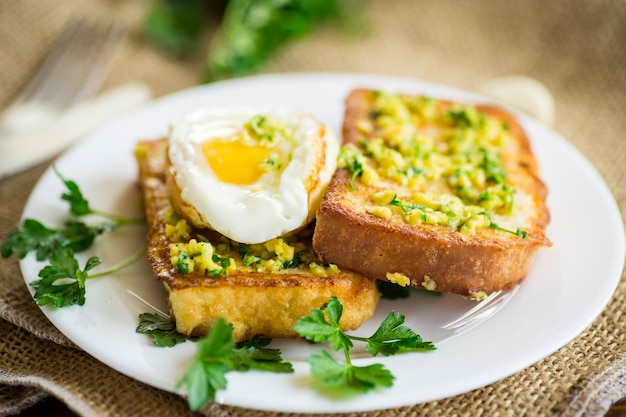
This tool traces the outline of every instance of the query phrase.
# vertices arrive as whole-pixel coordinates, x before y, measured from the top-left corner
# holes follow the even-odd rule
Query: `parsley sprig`
[[[390,387],[393,383],[394,377],[382,364],[376,364],[365,366],[357,366],[353,364],[350,354],[354,341],[365,342],[367,351],[373,356],[380,355],[387,356],[402,352],[417,351],[428,351],[436,349],[433,343],[423,341],[421,337],[404,324],[405,317],[397,312],[391,311],[371,337],[361,337],[347,334],[342,331],[339,325],[343,310],[343,305],[334,295],[327,304],[319,309],[311,310],[310,315],[300,319],[294,329],[303,337],[315,343],[328,342],[335,351],[343,350],[345,358],[345,363],[338,362],[326,349],[320,349],[308,359],[313,376],[324,385],[332,387],[341,387],[363,392],[379,388]]]
[[[39,305],[45,305],[51,303],[56,307],[63,307],[67,305],[83,305],[85,302],[85,282],[89,276],[88,272],[100,264],[101,260],[96,257],[89,258],[84,268],[81,269],[71,250],[67,248],[62,248],[50,255],[50,265],[45,266],[37,275],[42,279],[31,282],[31,286],[36,290],[34,297]]]
[[[128,219],[93,209],[76,183],[63,177],[56,167],[52,168],[66,188],[60,199],[69,203],[69,211],[72,216],[77,217],[89,215],[96,215],[107,220],[93,225],[75,219],[67,220],[62,228],[51,228],[34,219],[25,219],[15,232],[10,233],[1,248],[1,257],[7,258],[14,254],[21,260],[33,251],[37,261],[49,261],[48,265],[41,269],[38,275],[40,279],[29,283],[35,290],[34,299],[40,305],[51,304],[58,308],[73,305],[83,305],[85,301],[85,281],[89,279],[111,274],[135,262],[145,254],[145,247],[121,263],[97,274],[90,271],[102,263],[99,257],[90,257],[83,268],[81,268],[75,254],[90,248],[98,236],[122,226],[142,223],[144,219]]]
[[[48,228],[39,221],[32,219],[25,219],[22,224],[18,226],[17,230],[8,235],[7,239],[2,246],[2,257],[7,258],[14,253],[22,260],[29,253],[34,251],[37,261],[44,261],[48,259],[56,252],[62,249],[68,249],[74,252],[80,252],[90,247],[97,236],[107,231],[113,230],[115,226],[110,223],[103,223],[91,226],[79,221],[67,221],[63,228],[57,229]]]
[[[144,255],[145,248],[135,254],[121,263],[98,273],[90,273],[91,270],[102,263],[99,257],[90,257],[86,262],[85,267],[81,269],[73,251],[68,248],[61,248],[50,255],[49,264],[43,268],[38,275],[41,279],[33,281],[30,285],[35,289],[34,297],[38,305],[52,304],[59,308],[71,305],[85,305],[85,282],[89,279],[105,276],[122,269],[134,262]]]
[[[54,171],[58,177],[63,182],[66,187],[66,191],[61,195],[61,199],[68,202],[70,206],[70,212],[74,215],[79,217],[93,214],[112,221],[116,227],[129,224],[140,224],[145,221],[143,218],[139,219],[129,219],[109,213],[95,209],[90,206],[89,202],[83,195],[79,187],[75,181],[64,178],[55,166],[53,166]]]
[[[318,309],[311,310],[309,315],[301,318],[295,325],[295,330],[304,338],[315,343],[328,342],[334,350],[344,352],[345,362],[337,361],[327,349],[320,349],[308,357],[313,377],[324,386],[356,393],[364,393],[373,389],[391,387],[395,377],[381,363],[364,366],[354,366],[350,353],[354,342],[366,342],[366,350],[373,356],[388,356],[404,352],[431,351],[435,349],[434,343],[426,341],[404,324],[405,317],[393,310],[370,337],[348,335],[338,326],[344,309],[340,300],[333,296],[328,303]],[[197,342],[196,353],[176,387],[184,388],[190,408],[195,411],[215,400],[217,392],[227,387],[226,374],[233,371],[257,370],[281,373],[293,373],[292,363],[283,361],[280,350],[266,347],[272,339],[254,337],[251,341],[236,343],[232,336],[233,325],[218,317],[208,336],[193,340]],[[142,313],[136,331],[151,335],[155,344],[159,346],[171,346],[186,341],[185,337],[175,332],[175,323],[168,317],[147,313]]]

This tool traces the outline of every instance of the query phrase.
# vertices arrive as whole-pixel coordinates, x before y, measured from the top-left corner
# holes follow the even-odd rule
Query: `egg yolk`
[[[272,150],[266,146],[252,145],[247,144],[240,140],[229,141],[215,140],[209,140],[201,143],[201,152],[215,173],[221,181],[233,184],[242,185],[251,184],[257,181],[267,170],[263,170],[263,163],[271,156]]]

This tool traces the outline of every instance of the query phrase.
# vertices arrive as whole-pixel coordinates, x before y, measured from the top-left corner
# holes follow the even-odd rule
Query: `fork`
[[[125,35],[127,28],[117,23],[104,25],[73,17],[67,25],[48,54],[38,72],[20,95],[0,117],[0,128],[10,132],[30,130],[52,120],[68,108],[93,94],[101,85],[116,47]]]
[[[500,310],[512,299],[519,289],[519,284],[511,290],[502,290],[492,293],[469,310],[454,320],[441,326],[438,330],[432,341],[437,344],[451,340],[460,336],[472,330],[485,322]]]

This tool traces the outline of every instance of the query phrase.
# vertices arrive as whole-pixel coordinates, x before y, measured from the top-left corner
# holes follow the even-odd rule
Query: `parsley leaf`
[[[318,343],[329,341],[334,350],[346,349],[350,349],[353,345],[351,341],[343,332],[339,326],[339,320],[341,316],[343,307],[337,298],[333,297],[327,304],[320,309],[311,310],[309,316],[302,317],[296,324],[294,328],[300,335],[308,340]],[[327,322],[324,312],[328,315],[329,322]]]
[[[233,365],[234,370],[241,371],[247,371],[252,369],[269,371],[279,373],[290,373],[294,371],[291,363],[282,361],[281,352],[279,349],[262,348],[262,347],[248,345],[233,350],[230,359]]]
[[[325,385],[335,388],[348,388],[360,391],[368,391],[380,387],[389,387],[393,385],[394,376],[380,364],[375,364],[367,366],[361,367],[341,363],[334,359],[327,350],[321,349],[308,358],[308,362],[310,363],[313,377]]]
[[[316,343],[329,341],[334,350],[343,350],[346,358],[345,363],[341,363],[334,359],[327,350],[321,349],[307,359],[310,364],[313,377],[325,385],[332,387],[342,387],[362,391],[391,386],[394,379],[393,375],[381,364],[377,364],[361,367],[352,364],[349,351],[353,346],[352,340],[366,342],[366,349],[373,356],[380,354],[386,356],[409,351],[426,351],[436,349],[432,342],[423,342],[421,337],[408,327],[403,324],[405,317],[397,312],[391,311],[373,335],[367,338],[345,334],[339,326],[343,308],[341,301],[333,296],[328,303],[321,308],[312,310],[309,315],[302,318],[295,324],[295,330],[303,337]]]
[[[188,405],[192,411],[196,411],[215,399],[216,392],[226,388],[227,382],[225,376],[230,370],[226,364],[219,360],[208,360],[196,359],[188,369],[184,377],[183,384],[187,387]]]
[[[207,21],[206,7],[212,2],[206,2],[202,0],[189,0],[185,1],[171,0],[157,0],[151,2],[152,7],[149,11],[145,23],[147,36],[158,45],[168,52],[179,57],[186,57],[193,53],[200,45],[203,27]]]
[[[152,336],[155,346],[170,347],[180,343],[184,343],[187,339],[182,335],[176,331],[176,326],[173,320],[167,317],[160,315],[148,313],[143,313],[138,316],[140,320],[136,330],[137,333],[148,334]]]
[[[131,220],[93,210],[75,182],[64,178],[53,165],[54,172],[67,188],[60,198],[70,203],[70,213],[76,217],[94,213],[110,220],[93,226],[80,221],[66,221],[63,228],[57,229],[50,228],[33,219],[25,219],[15,232],[11,232],[1,247],[1,258],[7,258],[15,253],[21,260],[31,252],[35,252],[36,261],[49,260],[49,264],[40,270],[38,275],[41,279],[29,283],[35,290],[34,299],[40,305],[52,304],[57,307],[73,305],[83,305],[85,301],[85,283],[88,278],[94,278],[115,272],[135,262],[145,254],[146,248],[119,264],[105,271],[93,275],[88,272],[102,262],[97,256],[89,258],[84,268],[80,268],[74,254],[90,248],[96,237],[121,225],[143,222],[143,220]]]
[[[198,341],[196,355],[189,365],[184,375],[177,385],[178,387],[185,386],[190,408],[195,411],[203,407],[208,403],[215,400],[216,392],[226,388],[227,382],[225,375],[232,371],[264,370],[273,372],[288,373],[293,372],[292,364],[282,361],[279,350],[261,347],[267,345],[268,339],[254,339],[238,348],[232,336],[233,326],[220,317],[208,335]]]
[[[78,262],[75,258],[73,252],[65,247],[53,253],[50,257],[50,264],[42,269],[38,275],[41,279],[33,281],[29,284],[36,290],[34,297],[38,304],[42,306],[51,303],[57,307],[63,307],[69,305],[83,305],[85,302],[85,281],[89,276],[87,272],[101,263],[100,259],[96,257],[91,257],[87,262],[84,269],[80,269]]]
[[[77,217],[93,214],[103,217],[109,221],[94,225],[89,225],[80,221],[66,221],[63,228],[57,229],[50,228],[33,219],[25,219],[15,232],[10,233],[6,241],[1,246],[1,256],[6,259],[14,253],[22,260],[29,252],[35,252],[37,261],[44,261],[61,248],[67,248],[74,252],[80,252],[90,247],[98,235],[126,224],[135,224],[145,221],[141,219],[127,219],[92,209],[76,183],[63,177],[54,165],[54,171],[58,178],[64,183],[66,190],[61,196],[62,200],[67,201],[70,205],[70,213]]]
[[[243,341],[238,343],[238,347],[253,347],[262,348],[267,346],[271,343],[272,339],[270,338],[262,337],[258,336],[254,336],[251,340]]]
[[[50,247],[56,248],[58,245],[58,237],[55,230],[49,229],[39,222],[32,219],[27,219],[19,226],[17,231],[11,233],[2,246],[2,257],[7,258],[15,252],[21,260],[31,251],[37,251],[37,260],[46,260],[53,251]]]
[[[324,21],[337,20],[341,17],[349,17],[348,13],[341,14],[341,2],[337,0],[314,1],[286,0],[277,1],[273,0],[230,0],[227,4],[222,18],[222,22],[211,44],[211,52],[207,58],[209,81],[244,73],[254,70],[269,59],[280,47],[289,42],[307,35],[318,25]]]
[[[29,283],[35,290],[34,299],[40,305],[45,305],[50,303],[59,308],[71,305],[85,305],[85,284],[87,279],[105,276],[122,269],[143,257],[146,251],[145,247],[130,258],[104,271],[92,274],[87,273],[101,263],[101,259],[94,256],[88,259],[84,269],[80,268],[73,251],[69,248],[61,248],[55,251],[50,255],[49,264],[40,271],[38,275],[41,279]]]
[[[226,388],[227,382],[225,375],[233,368],[228,357],[235,346],[235,342],[232,336],[233,325],[220,318],[215,323],[214,327],[208,335],[198,341],[196,354],[177,386],[185,386],[188,398],[188,404],[192,410],[196,411],[215,399],[216,392]]]
[[[129,219],[91,208],[89,202],[83,195],[79,187],[75,181],[67,179],[57,170],[56,166],[53,166],[54,171],[59,179],[63,182],[66,187],[66,191],[61,195],[61,199],[68,202],[70,205],[70,212],[74,215],[78,217],[94,214],[114,222],[115,226],[118,226],[126,224],[136,224],[143,223],[145,219]]]
[[[81,216],[91,214],[94,212],[90,207],[89,203],[84,197],[79,187],[74,181],[65,179],[54,165],[53,167],[54,171],[59,178],[60,178],[67,188],[67,192],[62,194],[61,199],[68,202],[70,205],[70,209],[71,213],[77,216]]]
[[[31,219],[25,219],[18,229],[10,234],[2,246],[2,257],[7,258],[14,253],[22,260],[29,252],[34,251],[39,262],[48,259],[56,251],[62,248],[68,248],[75,252],[80,252],[90,247],[96,237],[106,231],[112,230],[114,226],[108,223],[105,223],[93,226],[89,226],[82,222],[77,222],[69,221],[65,223],[65,227],[61,229],[52,229],[45,226],[37,220]]]
[[[408,327],[404,325],[405,316],[392,310],[371,337],[367,338],[367,344],[366,348],[371,355],[375,356],[379,354],[386,356],[392,355],[400,352],[415,351],[423,351],[434,350],[435,348],[432,342],[423,342],[421,337]]]

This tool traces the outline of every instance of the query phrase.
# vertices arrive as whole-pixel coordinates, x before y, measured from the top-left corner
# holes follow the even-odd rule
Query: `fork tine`
[[[0,116],[0,137],[8,132],[26,131],[50,122],[65,109],[94,93],[101,84],[107,71],[116,46],[126,34],[126,28],[116,22],[105,26],[79,19],[72,19],[56,42],[39,70],[22,93]]]
[[[499,291],[491,294],[484,300],[480,302],[467,312],[456,319],[440,327],[446,334],[436,340],[436,343],[441,343],[457,337],[471,330],[480,324],[486,321],[505,306],[513,297],[519,289],[519,285],[512,289],[505,291]]]
[[[56,67],[58,62],[62,61],[67,52],[67,45],[75,36],[77,25],[72,23],[66,26],[64,30],[54,44],[53,47],[46,57],[43,64],[34,77],[24,90],[16,102],[24,102],[32,99],[45,88],[47,84],[52,77],[52,74],[56,72]]]
[[[38,96],[34,98],[49,104],[53,104],[59,107],[63,106],[68,100],[63,98],[73,95],[75,86],[81,82],[80,78],[82,73],[88,66],[88,57],[84,50],[87,43],[93,35],[91,31],[82,21],[74,22],[74,30],[69,38],[67,38],[66,43],[59,46],[63,49],[59,57],[51,66],[48,70],[49,76],[46,83],[42,86]],[[86,59],[76,59],[81,56]]]
[[[74,55],[72,60],[75,61],[63,79],[68,87],[61,90],[57,89],[58,94],[55,99],[58,105],[66,107],[89,96],[94,93],[101,83],[108,69],[106,63],[110,62],[117,43],[125,33],[125,29],[118,25],[113,24],[106,27],[98,28],[98,30],[86,30],[83,41],[79,45],[79,51],[84,58],[79,55]],[[78,81],[71,82],[73,78]]]
[[[31,100],[36,100],[42,103],[60,108],[67,107],[77,101],[86,97],[95,91],[107,70],[105,63],[109,61],[114,51],[114,47],[125,34],[125,29],[117,24],[112,24],[105,27],[98,26],[81,19],[73,19],[68,25],[45,60],[40,70],[31,83],[27,86],[19,100],[22,103]]]
[[[474,317],[478,316],[483,310],[487,309],[487,307],[491,307],[499,300],[503,293],[503,291],[498,291],[491,294],[485,299],[478,303],[476,306],[469,310],[464,314],[453,321],[441,327],[444,329],[453,329],[462,326]]]
[[[113,24],[105,29],[105,34],[100,38],[101,42],[98,44],[100,51],[93,61],[92,68],[89,72],[85,72],[86,77],[80,88],[73,99],[73,102],[86,98],[97,90],[105,76],[108,70],[108,64],[111,60],[115,51],[117,44],[126,33],[126,28],[118,24]]]

